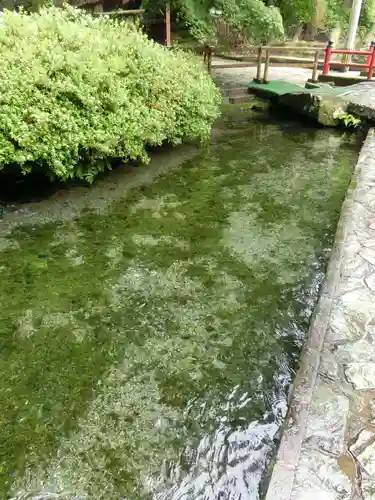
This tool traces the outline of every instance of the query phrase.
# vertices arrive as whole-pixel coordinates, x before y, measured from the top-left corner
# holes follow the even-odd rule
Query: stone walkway
[[[335,245],[322,295],[311,326],[310,337],[303,356],[300,370],[295,381],[290,411],[266,500],[375,500],[375,140],[374,131],[370,131],[361,152],[348,195],[343,207]]]
[[[256,67],[215,69],[215,60],[214,58],[212,69],[213,78],[222,86],[234,87],[245,86],[256,76]],[[304,85],[309,78],[311,78],[312,73],[311,69],[301,68],[279,67],[272,67],[271,65],[269,72],[269,80],[281,80]],[[222,65],[222,60],[219,61]]]

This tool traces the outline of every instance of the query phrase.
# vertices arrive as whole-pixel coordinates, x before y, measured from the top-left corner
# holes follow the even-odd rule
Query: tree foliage
[[[349,8],[345,4],[344,0],[326,0],[326,11],[324,19],[324,25],[327,29],[331,29],[335,27],[339,24],[343,26],[343,27],[347,27],[349,19]]]
[[[177,13],[180,19],[198,41],[213,46],[218,43],[217,21],[220,20],[227,24],[231,29],[244,32],[248,38],[255,42],[269,41],[273,38],[279,38],[283,36],[283,25],[281,15],[277,7],[267,5],[261,0],[171,0],[172,10]],[[167,0],[143,0],[143,6],[149,10],[165,9]]]
[[[289,28],[297,24],[302,23],[307,23],[311,22],[314,17],[315,12],[317,7],[316,0],[275,0],[271,3],[279,8],[285,25]]]
[[[284,33],[283,22],[279,9],[274,6],[267,6],[260,0],[221,0],[221,11],[226,22],[231,26],[239,30],[244,30],[247,36],[252,40],[258,42],[266,42],[272,40],[273,38],[277,39],[282,38]]]
[[[232,29],[242,32],[253,42],[258,43],[283,38],[283,26],[288,34],[292,34],[296,28],[308,25],[316,30],[326,30],[327,32],[338,25],[342,26],[343,32],[347,28],[352,0],[191,0],[171,0],[171,5],[174,12],[178,14],[184,24],[198,41],[213,46],[218,43],[217,16],[211,14],[215,12],[220,12],[220,19]],[[359,27],[359,35],[363,38],[375,29],[375,0],[364,0]],[[167,0],[143,0],[143,4],[148,11],[159,10],[164,11]]]
[[[360,18],[360,33],[363,39],[374,30],[375,24],[375,0],[364,0]]]
[[[0,0],[0,10],[18,10],[22,9],[28,12],[37,12],[44,6],[53,6],[53,0]]]
[[[61,178],[78,177],[90,180],[103,168],[103,161],[108,157],[147,160],[147,147],[168,142],[177,144],[185,140],[209,138],[211,125],[217,116],[220,99],[219,93],[199,61],[194,56],[166,49],[148,39],[131,24],[112,21],[104,17],[94,18],[69,6],[65,9],[54,8],[42,10],[40,14],[18,14],[8,11],[1,17],[0,43],[0,168],[10,164],[20,164],[26,172],[37,163],[52,174]]]
[[[294,27],[298,25],[311,24],[317,29],[324,30],[328,33],[333,28],[340,26],[344,34],[348,27],[352,0],[269,0],[274,5],[279,8],[283,19],[284,25],[288,28],[288,32],[292,31]],[[375,0],[363,0],[363,2],[358,32],[359,36],[363,38],[375,29]]]

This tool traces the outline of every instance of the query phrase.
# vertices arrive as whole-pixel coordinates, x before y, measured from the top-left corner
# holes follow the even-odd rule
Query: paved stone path
[[[330,264],[323,292],[311,328],[310,337],[302,358],[301,370],[296,377],[290,412],[266,500],[375,500],[375,140],[374,131],[370,131],[362,150],[342,212],[337,234],[335,248]]]
[[[215,60],[214,58],[212,68],[213,78],[222,86],[232,87],[245,86],[256,76],[256,67],[215,69]],[[312,73],[311,69],[301,68],[279,67],[272,67],[271,65],[269,72],[269,79],[288,81],[294,83],[305,84],[308,79],[311,78]],[[222,60],[217,61],[222,64]]]

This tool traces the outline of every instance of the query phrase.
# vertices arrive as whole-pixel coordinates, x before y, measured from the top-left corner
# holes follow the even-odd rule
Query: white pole
[[[346,41],[346,49],[354,50],[355,44],[360,15],[362,6],[362,0],[353,0],[350,16],[348,31]]]
[[[361,10],[363,0],[353,0],[351,9],[350,14],[349,25],[346,40],[345,49],[353,50],[355,47],[356,38],[358,27]],[[344,55],[342,61],[346,63],[351,63],[351,55]],[[349,71],[350,68],[348,66],[341,68],[345,72]]]

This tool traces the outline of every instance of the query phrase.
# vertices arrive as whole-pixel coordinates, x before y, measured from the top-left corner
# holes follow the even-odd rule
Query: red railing
[[[373,73],[375,65],[375,42],[371,42],[371,44],[368,51],[359,51],[342,49],[333,49],[333,42],[329,41],[325,51],[325,57],[323,71],[323,75],[328,75],[330,70],[331,65],[338,67],[347,67],[360,68],[367,69],[367,79],[372,80]],[[333,54],[356,55],[366,56],[366,63],[354,63],[350,61],[346,62],[332,61],[331,59]]]

